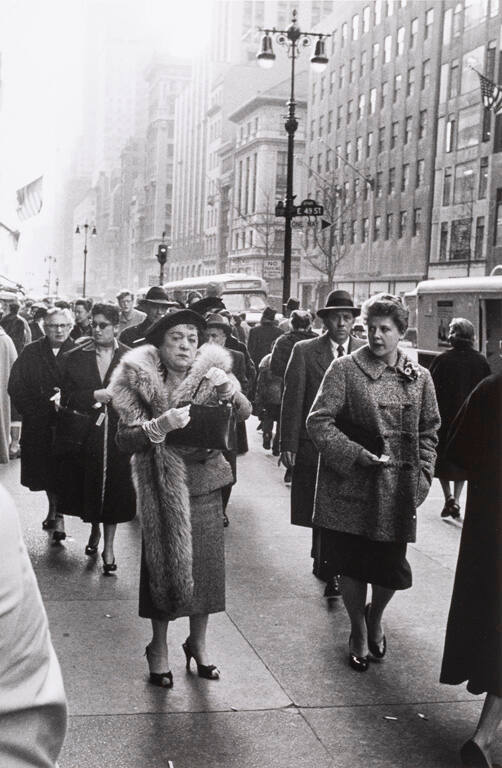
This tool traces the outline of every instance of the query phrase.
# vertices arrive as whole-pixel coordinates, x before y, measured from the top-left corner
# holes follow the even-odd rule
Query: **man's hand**
[[[190,404],[182,407],[169,409],[156,419],[158,426],[162,431],[167,433],[174,430],[183,428],[190,422]]]
[[[291,469],[294,467],[296,459],[296,453],[287,451],[281,453],[280,457],[280,461],[287,469]]]
[[[364,448],[363,447],[357,458],[356,463],[364,467],[372,467],[377,466],[381,464],[380,458],[374,454]]]

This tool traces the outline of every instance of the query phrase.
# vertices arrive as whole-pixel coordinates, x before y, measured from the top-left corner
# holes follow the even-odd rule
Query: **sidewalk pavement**
[[[68,537],[63,545],[52,545],[40,526],[46,511],[45,494],[32,494],[19,485],[19,461],[0,469],[0,480],[15,498],[28,547],[48,613],[53,640],[63,671],[71,718],[59,768],[364,768],[459,768],[458,748],[472,733],[483,699],[469,695],[463,687],[442,686],[438,682],[443,643],[460,534],[458,523],[441,521],[442,495],[437,480],[419,514],[418,544],[408,547],[414,578],[414,588],[396,595],[386,613],[387,657],[362,675],[349,669],[347,661],[349,623],[341,601],[323,599],[323,585],[311,574],[310,531],[289,525],[289,492],[275,458],[262,450],[254,418],[248,424],[251,451],[239,460],[239,479],[229,506],[230,527],[226,529],[227,557],[227,611],[210,618],[208,642],[211,661],[221,668],[220,681],[206,681],[186,672],[181,645],[188,632],[186,618],[175,622],[169,627],[170,665],[174,675],[174,689],[167,691],[149,686],[144,649],[149,639],[149,623],[137,617],[140,540],[139,521],[119,526],[116,545],[117,576],[103,577],[99,560],[84,556],[89,527],[75,519],[67,519]],[[502,760],[502,744],[494,754]]]

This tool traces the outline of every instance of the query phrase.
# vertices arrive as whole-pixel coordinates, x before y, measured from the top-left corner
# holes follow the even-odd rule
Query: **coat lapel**
[[[323,373],[327,370],[333,359],[333,355],[329,338],[328,334],[326,332],[319,340],[317,347],[317,362]]]

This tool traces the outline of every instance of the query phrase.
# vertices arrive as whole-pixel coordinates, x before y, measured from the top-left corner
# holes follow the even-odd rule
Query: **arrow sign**
[[[328,221],[324,219],[321,219],[321,230],[323,230],[332,226],[331,222]]]

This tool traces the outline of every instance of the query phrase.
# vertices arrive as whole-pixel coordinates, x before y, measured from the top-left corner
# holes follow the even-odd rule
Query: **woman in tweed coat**
[[[229,351],[216,345],[205,345],[198,350],[198,332],[202,333],[206,326],[204,318],[189,310],[175,310],[157,321],[146,333],[147,344],[127,353],[116,370],[110,385],[113,405],[120,417],[117,439],[120,448],[132,455],[131,463],[143,538],[140,583],[139,615],[152,621],[153,637],[146,650],[151,684],[171,688],[174,680],[168,667],[167,630],[169,621],[186,615],[190,620],[190,634],[183,646],[189,668],[191,658],[195,658],[199,676],[211,679],[219,678],[218,668],[207,663],[205,643],[208,614],[225,610],[225,578],[222,497],[221,489],[232,482],[232,470],[220,451],[172,446],[164,442],[168,432],[187,426],[190,419],[190,405],[182,405],[193,398],[197,403],[216,404],[220,399],[232,402],[237,418],[242,421],[250,415],[251,406],[240,390],[239,381],[231,374],[232,360]]]
[[[351,634],[349,642],[349,663],[354,670],[365,671],[368,667],[368,650],[373,658],[382,658],[386,651],[386,641],[382,626],[383,611],[396,590],[411,587],[411,571],[406,558],[406,543],[416,541],[416,509],[426,498],[433,477],[437,438],[436,434],[440,421],[433,383],[428,371],[409,360],[397,346],[407,327],[407,311],[398,297],[380,293],[363,304],[362,317],[368,328],[368,344],[350,355],[334,360],[326,374],[307,421],[308,432],[320,453],[313,523],[323,528],[330,542],[333,572],[341,574],[342,595],[351,621]],[[372,585],[372,602],[365,606],[368,583]]]

